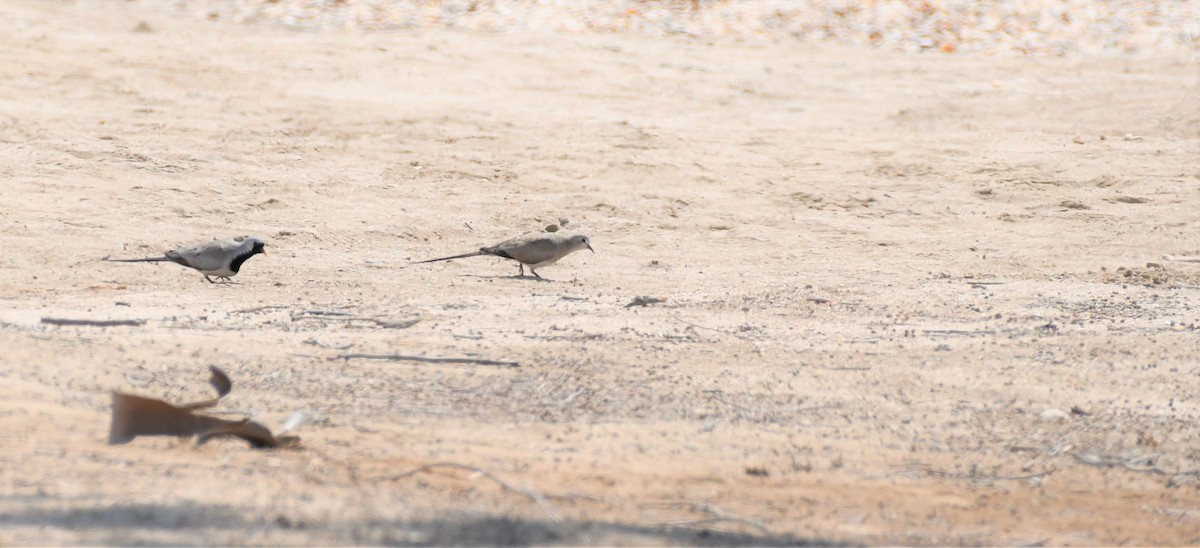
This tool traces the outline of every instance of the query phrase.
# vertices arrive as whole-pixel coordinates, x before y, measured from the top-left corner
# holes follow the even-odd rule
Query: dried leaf
[[[217,367],[215,366],[210,366],[210,369],[212,376],[209,383],[218,391],[218,399],[222,398],[230,393],[232,388],[232,383],[227,374]]]

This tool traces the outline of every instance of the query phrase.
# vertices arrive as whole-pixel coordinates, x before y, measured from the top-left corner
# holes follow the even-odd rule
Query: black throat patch
[[[236,256],[230,264],[230,270],[234,273],[238,273],[243,263],[250,258],[255,255],[263,252],[262,247],[256,245],[253,249],[243,254]]]

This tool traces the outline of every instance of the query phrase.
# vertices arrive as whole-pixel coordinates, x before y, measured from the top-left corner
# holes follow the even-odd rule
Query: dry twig
[[[97,320],[71,319],[47,317],[42,317],[40,323],[61,326],[87,326],[102,327],[125,326],[139,326],[144,325],[147,321],[138,319],[130,320]]]
[[[925,329],[922,333],[933,335],[961,335],[965,336],[982,335],[995,335],[995,330],[968,330],[946,329]]]
[[[330,357],[326,359],[331,361],[340,359],[344,360],[359,359],[398,361],[412,361],[424,363],[451,364],[471,364],[508,367],[518,367],[520,362],[465,358],[447,358],[394,354],[376,354],[350,353]]]
[[[933,476],[950,479],[962,479],[976,481],[1014,481],[1040,479],[1056,471],[1056,468],[1050,468],[1036,473],[1024,475],[1008,476],[979,474],[974,472],[970,473],[960,473],[941,470],[922,465],[912,466],[912,469],[922,472],[928,475]]]
[[[1086,465],[1098,467],[1120,467],[1133,472],[1142,473],[1147,473],[1162,476],[1169,476],[1173,480],[1187,476],[1193,476],[1200,477],[1200,469],[1194,470],[1182,470],[1174,472],[1170,472],[1159,467],[1155,466],[1140,466],[1132,462],[1137,459],[1127,459],[1107,458],[1093,454],[1081,455],[1073,453],[1073,457],[1079,462]]]
[[[527,496],[537,504],[554,523],[561,523],[561,518],[556,510],[550,504],[544,495],[527,486],[519,489],[488,471],[478,467],[452,462],[437,462],[418,467],[414,469],[385,479],[392,481],[398,481],[439,467],[448,468],[454,468],[474,472],[493,481],[508,491]]]
[[[372,317],[356,316],[348,313],[325,311],[306,311],[292,316],[292,321],[308,319],[312,319],[330,321],[364,321],[374,323],[380,327],[387,328],[405,329],[419,323],[419,318],[401,321],[390,321]]]
[[[237,310],[230,312],[235,314],[242,313],[250,313],[264,311],[264,310],[281,309],[288,308],[288,305],[265,305],[261,306]]]
[[[662,526],[693,526],[721,522],[732,522],[745,524],[755,528],[767,535],[775,534],[770,529],[757,520],[745,518],[728,513],[710,503],[699,504],[688,502],[663,501],[646,503],[638,505],[640,509],[659,508],[683,508],[693,512],[705,514],[709,517],[703,519],[678,521],[661,523]]]

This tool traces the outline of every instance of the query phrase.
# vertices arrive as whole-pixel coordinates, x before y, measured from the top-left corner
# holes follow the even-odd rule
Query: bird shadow
[[[473,275],[468,274],[463,276],[473,278],[491,280],[518,280],[534,282],[553,282],[555,281],[542,277],[542,278],[526,275],[500,276]]]

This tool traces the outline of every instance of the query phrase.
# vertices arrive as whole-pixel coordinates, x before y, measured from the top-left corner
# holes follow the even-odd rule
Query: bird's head
[[[594,253],[594,250],[590,244],[590,239],[585,235],[575,235],[571,237],[570,242],[572,249],[579,250],[586,248]]]
[[[243,241],[251,245],[251,255],[261,253],[267,256],[267,252],[265,249],[265,242],[262,238],[254,236],[242,236]]]

